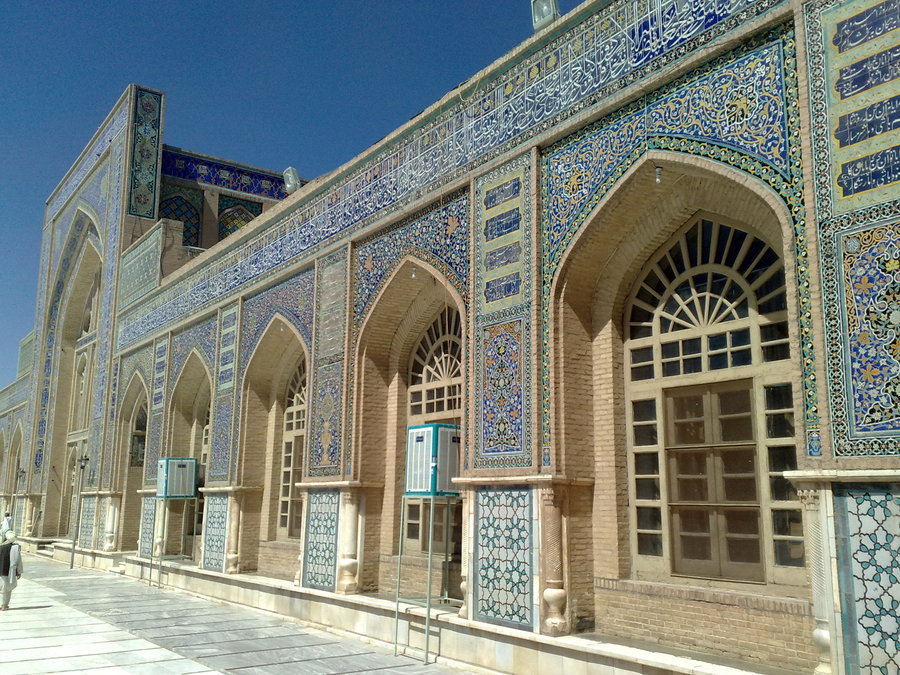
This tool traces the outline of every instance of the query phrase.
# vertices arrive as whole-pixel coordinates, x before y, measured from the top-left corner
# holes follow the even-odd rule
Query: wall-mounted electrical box
[[[195,498],[197,494],[197,458],[165,458],[158,460],[157,481],[157,498],[174,499]]]
[[[406,495],[456,495],[460,493],[450,480],[458,475],[460,436],[460,426],[444,424],[429,424],[408,427],[406,474]]]

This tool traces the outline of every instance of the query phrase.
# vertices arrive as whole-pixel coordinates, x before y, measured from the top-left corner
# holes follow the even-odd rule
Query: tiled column
[[[342,491],[342,512],[340,520],[340,548],[338,566],[338,575],[337,592],[347,594],[356,593],[358,586],[358,573],[359,567],[358,548],[359,495],[357,490],[350,488]]]
[[[808,567],[811,579],[814,617],[816,627],[813,632],[813,641],[819,652],[819,663],[814,671],[815,675],[829,675],[833,672],[831,658],[831,635],[829,621],[830,610],[828,600],[832,596],[829,581],[831,575],[830,566],[830,557],[825,550],[822,533],[822,522],[824,514],[820,508],[820,492],[817,486],[805,486],[797,491],[805,511],[804,523],[807,529],[806,536]]]
[[[569,623],[566,615],[567,595],[564,585],[562,551],[562,528],[561,503],[564,496],[561,492],[561,488],[546,487],[540,489],[541,563],[541,576],[544,580],[541,607],[541,633],[554,636],[569,634]]]

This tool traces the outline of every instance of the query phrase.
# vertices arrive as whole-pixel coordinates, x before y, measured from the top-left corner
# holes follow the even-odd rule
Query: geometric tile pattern
[[[212,415],[211,444],[208,471],[209,480],[224,480],[228,478],[229,466],[236,464],[238,453],[232,453],[232,431],[234,403],[233,390],[217,395]]]
[[[81,497],[81,514],[79,530],[78,547],[84,549],[89,549],[93,548],[94,535],[95,515],[97,501],[97,497],[93,495],[90,495]]]
[[[339,490],[310,490],[308,496],[305,550],[303,560],[303,586],[328,591],[334,591],[336,578],[339,510]]]
[[[204,520],[203,527],[203,556],[202,565],[203,569],[224,573],[227,531],[228,507],[228,495],[222,494],[207,494],[205,498]]]
[[[900,556],[900,484],[884,485],[847,484],[835,489],[835,528],[837,533],[839,581],[844,642],[845,673],[875,673],[890,675],[900,672]]]
[[[217,187],[279,200],[284,199],[287,195],[284,189],[284,179],[280,174],[267,172],[237,164],[226,164],[208,157],[192,154],[164,144],[162,156],[162,172],[164,176],[201,183]]]
[[[167,395],[164,400],[171,400],[172,391],[181,375],[183,367],[190,354],[194,351],[198,353],[207,373],[212,377],[216,346],[216,322],[214,317],[199,324],[187,328],[173,334],[169,351],[168,362]]]
[[[139,543],[139,549],[138,553],[140,558],[150,558],[153,553],[153,544],[155,521],[156,505],[157,499],[152,496],[142,497],[141,506],[141,513]]]
[[[220,241],[236,231],[262,213],[262,204],[220,194],[218,200],[218,236]]]
[[[475,535],[474,562],[475,567],[474,612],[477,619],[522,628],[531,629],[535,618],[533,609],[534,577],[532,553],[532,502],[530,489],[524,488],[481,488],[476,491]]]
[[[136,92],[133,119],[133,143],[131,165],[131,179],[128,214],[153,219],[156,213],[159,164],[161,148],[160,127],[162,111],[162,94],[138,88]]]
[[[234,372],[236,348],[238,329],[238,315],[239,305],[235,303],[219,312],[219,334],[218,367],[216,379],[218,392],[222,392],[234,387]]]
[[[158,217],[180,221],[183,223],[183,246],[200,246],[201,224],[204,197],[201,190],[190,188],[163,180],[160,201]]]
[[[119,336],[120,348],[163,326],[215,302],[218,298],[307,255],[347,232],[403,207],[418,197],[597,103],[614,91],[664,67],[779,4],[784,0],[662,0],[654,3],[615,3],[591,13],[564,35],[547,39],[509,68],[479,83],[478,91],[466,92],[458,101],[424,118],[402,135],[334,183],[328,183],[275,222],[212,265],[186,276],[157,298],[135,310]]]
[[[543,159],[542,292],[541,316],[542,440],[544,447],[550,446],[550,294],[557,273],[572,240],[593,209],[626,172],[648,149],[662,149],[706,157],[732,166],[759,178],[778,193],[790,212],[793,223],[797,281],[807,455],[821,455],[809,271],[800,140],[797,82],[793,32],[780,28],[746,42],[744,46],[721,57],[551,147]]]

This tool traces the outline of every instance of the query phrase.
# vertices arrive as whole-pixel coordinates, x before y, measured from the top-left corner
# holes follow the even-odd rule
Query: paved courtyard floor
[[[0,612],[0,671],[3,675],[76,672],[162,675],[196,673],[257,673],[324,674],[357,673],[446,674],[471,672],[394,655],[392,650],[311,628],[278,616],[200,598],[180,592],[148,586],[146,582],[114,574],[78,568],[71,570],[65,564],[34,556],[25,556],[26,573],[12,597],[9,611]]]

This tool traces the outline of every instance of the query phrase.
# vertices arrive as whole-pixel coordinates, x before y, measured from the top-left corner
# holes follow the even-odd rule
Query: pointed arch
[[[115,534],[119,550],[137,550],[140,531],[141,497],[138,491],[143,487],[143,480],[147,429],[149,417],[149,389],[140,372],[134,372],[127,384],[118,409],[116,452],[113,458],[113,487],[121,493],[120,513]]]
[[[301,481],[306,442],[307,398],[310,370],[308,348],[299,332],[284,314],[274,313],[251,355],[242,381],[239,480],[245,490],[242,508],[242,532],[240,544],[240,567],[241,571],[258,570],[261,574],[286,579],[294,579],[302,513],[302,499],[293,484]]]
[[[354,355],[356,379],[353,404],[354,416],[353,425],[354,463],[361,482],[384,487],[366,490],[366,550],[378,550],[379,556],[370,555],[363,559],[360,574],[361,587],[371,589],[387,584],[388,564],[382,565],[381,558],[395,554],[405,476],[406,429],[410,422],[410,368],[414,361],[414,352],[426,334],[442,316],[454,315],[451,324],[458,321],[460,361],[466,363],[467,310],[464,301],[445,277],[429,263],[413,256],[407,256],[399,262],[373,302],[362,323]],[[451,413],[451,418],[462,424],[461,416]],[[459,378],[459,387],[464,389],[465,383]]]
[[[648,434],[645,404],[629,398],[631,368],[645,365],[624,351],[629,329],[646,319],[647,304],[658,298],[642,280],[658,286],[650,270],[679,268],[665,284],[671,319],[686,325],[693,321],[706,324],[723,318],[728,302],[738,308],[749,293],[754,304],[765,303],[768,281],[786,282],[787,292],[773,292],[788,303],[778,318],[795,346],[798,339],[785,317],[796,311],[792,262],[793,226],[787,206],[770,187],[740,171],[703,158],[654,150],[640,159],[604,197],[565,250],[551,287],[552,436],[558,463],[566,477],[594,482],[592,488],[573,488],[569,504],[584,504],[582,513],[570,513],[570,541],[580,538],[593,543],[591,548],[569,550],[572,569],[591,569],[594,576],[617,578],[639,577],[671,582],[674,570],[647,560],[657,550],[669,518],[649,496],[658,488],[666,492],[666,458],[633,453],[635,434]],[[748,268],[761,267],[752,282],[731,286],[721,278],[742,254]],[[572,577],[572,594],[579,607],[594,607],[602,592]],[[726,245],[737,230],[747,233],[742,245],[718,260],[715,243]],[[798,367],[788,362],[781,367],[794,382],[799,382]],[[665,534],[665,560],[669,561],[669,534]],[[625,309],[630,306],[638,307],[633,317]]]

